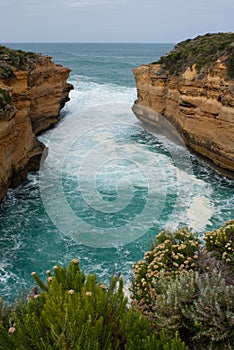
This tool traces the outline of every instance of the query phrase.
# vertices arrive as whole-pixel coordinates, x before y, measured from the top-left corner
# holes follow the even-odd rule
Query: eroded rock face
[[[41,57],[42,59],[40,63],[35,65],[28,75],[27,83],[30,93],[31,98],[30,99],[29,115],[32,123],[33,131],[37,134],[49,128],[58,122],[59,113],[69,99],[68,95],[70,90],[74,88],[72,85],[67,83],[67,81],[70,71],[69,69],[53,63],[50,57]]]
[[[133,107],[133,110],[137,117],[142,121],[156,126],[158,118],[162,115],[166,117],[176,128],[179,132],[187,146],[192,150],[203,156],[222,169],[225,174],[230,177],[234,177],[234,80],[228,78],[226,65],[219,59],[213,69],[202,74],[198,74],[195,65],[189,68],[182,74],[178,76],[166,73],[161,68],[160,64],[151,64],[139,67],[133,70],[137,87],[138,98]],[[149,108],[154,112],[144,112],[145,107]],[[155,119],[155,112],[159,114]]]
[[[45,146],[37,140],[36,134],[38,134],[54,125],[58,121],[60,110],[69,99],[69,91],[74,87],[66,82],[70,72],[69,69],[53,63],[49,57],[38,56],[36,62],[30,62],[28,68],[23,70],[14,69],[14,79],[0,79],[0,88],[8,91],[11,97],[11,104],[0,111],[0,202],[4,198],[9,187],[16,187],[26,178],[27,172],[39,169],[41,157]]]

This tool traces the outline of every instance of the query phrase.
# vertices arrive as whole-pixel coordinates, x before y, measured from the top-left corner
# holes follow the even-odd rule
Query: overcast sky
[[[202,34],[209,32],[230,31],[234,32],[234,0],[228,0],[127,0],[0,0],[0,42],[101,42],[144,42],[173,43]]]

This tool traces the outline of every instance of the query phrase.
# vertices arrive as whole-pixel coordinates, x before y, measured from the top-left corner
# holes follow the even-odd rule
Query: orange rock
[[[40,56],[36,62],[31,63],[27,70],[14,70],[15,80],[8,80],[0,79],[0,88],[4,89],[9,91],[12,99],[12,108],[0,117],[0,202],[4,198],[9,187],[17,187],[26,177],[28,171],[38,170],[40,165],[41,156],[45,147],[42,143],[38,141],[36,135],[56,124],[59,118],[59,113],[69,99],[68,95],[73,86],[66,82],[70,72],[68,68],[63,67],[52,62],[50,57]]]
[[[225,64],[219,59],[216,65],[212,71],[206,71],[203,77],[199,77],[195,67],[188,68],[184,73],[178,76],[162,73],[159,64],[151,64],[139,67],[133,70],[137,87],[138,98],[133,107],[133,111],[139,119],[156,127],[160,120],[160,116],[165,116],[177,129],[188,147],[218,167],[221,172],[234,179],[234,80],[227,77],[226,68]],[[144,110],[145,107],[149,108],[145,114]],[[148,112],[152,109],[152,113]],[[157,118],[154,114],[158,114]]]

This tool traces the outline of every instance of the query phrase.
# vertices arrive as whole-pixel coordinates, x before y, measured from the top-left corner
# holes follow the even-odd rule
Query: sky
[[[173,43],[202,34],[217,32],[234,32],[234,0],[228,0],[121,0],[6,0],[0,0],[0,43],[19,42],[130,42]]]

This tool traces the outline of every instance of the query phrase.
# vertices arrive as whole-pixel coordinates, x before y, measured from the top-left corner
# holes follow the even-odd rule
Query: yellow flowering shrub
[[[133,303],[137,309],[139,309],[149,316],[150,316],[155,299],[160,292],[160,283],[158,283],[162,276],[169,281],[179,275],[181,272],[186,273],[193,272],[198,262],[198,254],[200,243],[198,236],[187,227],[176,230],[173,234],[169,231],[163,231],[157,235],[151,250],[146,252],[143,260],[135,264],[133,264],[134,278],[132,285],[132,295]]]
[[[163,231],[157,236],[151,250],[145,253],[143,260],[133,265],[134,275],[131,288],[132,292],[132,303],[135,309],[140,310],[152,323],[156,333],[163,329],[170,335],[178,331],[183,341],[192,349],[216,350],[233,349],[234,339],[234,311],[233,307],[234,285],[234,220],[230,220],[219,229],[204,234],[203,243],[199,241],[198,235],[187,228],[179,229],[175,232]]]
[[[234,272],[234,220],[230,220],[223,226],[218,229],[213,231],[205,232],[204,238],[205,242],[205,246],[207,251],[211,251],[214,256],[218,259],[222,261],[227,265],[231,267],[233,272]]]

